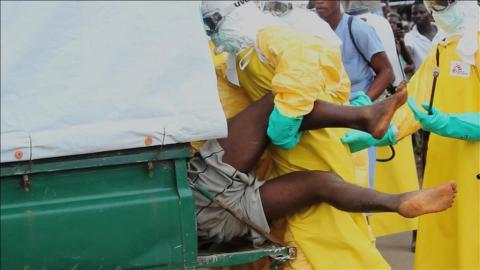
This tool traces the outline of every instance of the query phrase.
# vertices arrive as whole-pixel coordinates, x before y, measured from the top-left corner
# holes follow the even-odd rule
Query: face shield
[[[212,14],[204,17],[203,16],[203,20],[207,35],[209,35],[209,36],[216,32],[218,30],[218,26],[223,22],[224,18],[219,12],[216,12]]]
[[[465,25],[464,10],[458,1],[452,0],[434,0],[430,1],[426,1],[425,4],[426,8],[431,12],[436,24],[445,31],[449,34],[459,34],[463,29]]]
[[[226,1],[202,1],[202,14],[205,30],[206,28],[207,35],[211,36],[213,33],[217,32],[220,26],[224,21],[226,16],[235,10],[236,6],[232,2]]]
[[[425,1],[425,5],[430,12],[431,12],[437,26],[443,29],[447,34],[445,41],[449,42],[453,40],[459,40],[455,50],[463,61],[474,65],[478,65],[475,60],[475,54],[479,49],[477,36],[480,29],[480,19],[479,21],[480,8],[477,1],[434,0]]]
[[[450,7],[450,5],[454,3],[456,1],[454,0],[428,0],[430,1],[425,1],[425,5],[430,12],[440,12],[444,11]]]

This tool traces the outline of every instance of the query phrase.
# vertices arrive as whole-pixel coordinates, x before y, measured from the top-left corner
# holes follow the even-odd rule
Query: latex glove
[[[417,106],[415,102],[412,98],[409,98],[407,102],[414,115],[416,120],[420,122],[422,129],[435,133],[442,136],[472,141],[480,140],[480,113],[473,113],[451,114],[442,112],[435,107],[432,107],[432,115],[427,114],[430,106],[424,103],[422,106],[426,111],[421,111]]]
[[[290,149],[296,146],[300,139],[301,135],[299,131],[300,126],[302,122],[303,117],[294,118],[282,115],[275,105],[275,107],[269,117],[268,127],[267,130],[267,134],[273,144],[278,146],[284,149]]]
[[[361,92],[349,103],[353,106],[358,106],[356,107],[371,105],[372,103],[372,102],[369,96],[364,93],[365,92]]]
[[[384,136],[380,140],[376,139],[369,133],[357,130],[350,130],[346,132],[344,136],[341,140],[343,144],[348,144],[351,152],[353,153],[367,148],[373,146],[381,146],[392,145],[397,143],[396,135],[397,131],[396,127],[391,123],[388,129]]]

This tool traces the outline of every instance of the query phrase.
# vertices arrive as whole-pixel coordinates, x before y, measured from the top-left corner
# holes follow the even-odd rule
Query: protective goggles
[[[218,29],[228,15],[234,11],[237,7],[239,7],[248,2],[249,1],[245,0],[240,4],[235,3],[226,7],[222,9],[216,9],[213,13],[212,11],[209,15],[205,15],[203,16],[203,20],[206,30],[208,36],[209,34],[209,36],[218,31]]]
[[[276,16],[281,16],[289,12],[293,8],[292,3],[288,2],[276,1],[265,1],[264,7],[264,11],[267,11]]]
[[[425,4],[428,9],[432,11],[439,12],[446,10],[449,6],[455,2],[455,0],[432,0],[428,1],[425,1]]]
[[[220,14],[220,12],[214,12],[214,13],[208,16],[203,17],[203,21],[206,28],[207,35],[211,35],[217,31],[220,24],[224,21],[225,17]]]

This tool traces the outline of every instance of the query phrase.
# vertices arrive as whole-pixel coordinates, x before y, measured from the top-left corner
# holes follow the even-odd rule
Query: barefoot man
[[[257,179],[251,172],[269,143],[266,131],[269,116],[274,106],[272,95],[267,94],[228,121],[228,138],[207,141],[189,162],[189,179],[195,195],[199,235],[203,240],[215,242],[225,242],[237,237],[248,236],[256,245],[261,243],[266,239],[235,218],[218,205],[212,202],[199,192],[198,188],[205,188],[219,200],[268,231],[271,221],[291,215],[307,207],[318,204],[327,203],[340,210],[352,212],[395,212],[405,217],[416,217],[424,214],[442,211],[450,207],[455,197],[456,187],[455,183],[448,183],[425,190],[399,194],[386,194],[345,182],[337,175],[331,172],[317,171],[298,171],[274,178],[267,182]],[[314,110],[303,119],[301,130],[307,127],[323,128],[329,125],[342,125],[336,122],[344,115],[337,112],[349,108],[320,101],[316,101],[315,107],[326,107],[320,110]],[[346,111],[361,127],[369,121],[355,115],[369,115],[368,110],[382,112],[385,106],[368,106]],[[257,119],[252,124],[251,119]],[[317,119],[330,119],[325,121]]]

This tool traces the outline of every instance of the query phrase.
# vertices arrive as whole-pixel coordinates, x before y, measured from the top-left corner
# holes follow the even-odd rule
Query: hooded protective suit
[[[454,179],[458,185],[458,191],[455,203],[452,208],[444,212],[425,216],[419,218],[419,223],[415,264],[416,269],[480,269],[480,181],[476,178],[480,171],[480,141],[474,142],[444,137],[431,133],[429,141],[423,186],[427,188]],[[468,69],[468,76],[460,76],[451,73],[453,64],[461,59],[455,51],[458,40],[438,45],[440,56],[440,75],[438,79],[433,105],[443,111],[455,113],[470,112],[480,113],[480,74],[478,65],[465,65]],[[409,83],[409,92],[419,101],[428,102],[432,80],[432,71],[435,66],[435,51],[432,51]],[[477,51],[476,57],[479,64],[480,56]],[[411,126],[419,126],[415,124]]]

